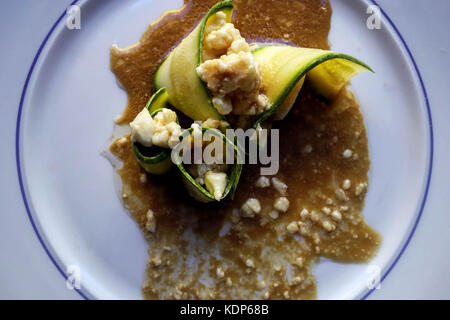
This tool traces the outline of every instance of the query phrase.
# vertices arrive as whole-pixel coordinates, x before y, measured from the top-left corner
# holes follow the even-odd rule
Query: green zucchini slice
[[[158,69],[155,75],[154,82],[155,89],[167,88],[170,104],[190,118],[197,121],[205,121],[210,118],[212,119],[223,120],[223,116],[219,114],[212,104],[211,97],[205,83],[197,75],[196,69],[202,62],[204,30],[211,16],[220,11],[225,12],[227,22],[231,22],[233,10],[233,4],[232,0],[225,0],[212,7],[193,31],[176,47],[169,54],[165,60]]]
[[[255,126],[272,116],[277,120],[283,119],[292,106],[306,76],[308,80],[318,91],[322,95],[327,98],[331,98],[336,95],[349,79],[355,75],[363,71],[374,71],[364,63],[348,55],[317,49],[303,48],[284,45],[270,45],[257,48],[252,52],[256,61],[260,67],[262,79],[262,90],[268,98],[271,104],[270,108],[256,118],[254,125]]]
[[[156,110],[161,109],[167,106],[169,98],[166,88],[161,88],[155,92],[151,97],[147,103],[145,107],[149,112],[151,114],[155,112]]]
[[[172,165],[171,156],[171,149],[167,149],[156,146],[148,147],[143,146],[139,143],[133,141],[132,146],[133,152],[138,162],[144,169],[147,172],[154,175],[162,175],[168,172]],[[165,88],[161,88],[151,97],[145,107],[149,112],[152,117],[153,117],[163,109],[167,105],[168,99],[167,91]]]
[[[203,135],[207,131],[222,139],[224,143],[233,148],[234,156],[234,164],[227,171],[227,183],[221,198],[217,201],[214,195],[204,186],[197,182],[182,162],[182,160],[179,156],[178,152],[174,152],[174,161],[178,168],[182,176],[185,185],[190,196],[200,202],[206,203],[223,200],[230,195],[233,199],[242,171],[243,165],[238,163],[238,149],[234,143],[228,139],[218,129],[210,129],[205,127],[201,127]],[[193,128],[185,130],[185,131],[180,138],[181,141],[187,136],[191,135]]]

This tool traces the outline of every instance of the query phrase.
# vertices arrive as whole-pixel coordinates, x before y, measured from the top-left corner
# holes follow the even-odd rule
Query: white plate
[[[180,6],[180,1],[136,1],[132,4],[118,1],[80,1],[82,16],[81,30],[67,30],[62,15],[44,40],[29,71],[19,109],[17,146],[19,177],[29,218],[48,255],[63,276],[70,265],[80,267],[82,289],[77,291],[82,297],[106,299],[141,298],[140,289],[147,255],[144,241],[137,227],[121,205],[115,191],[111,166],[100,154],[111,133],[114,117],[125,107],[126,95],[117,86],[113,75],[109,69],[109,47],[115,42],[121,47],[134,43],[152,20],[156,19],[163,11]],[[332,1],[334,11],[330,39],[332,49],[353,55],[368,63],[377,73],[360,75],[352,81],[355,92],[361,104],[368,132],[372,164],[364,214],[368,223],[382,234],[383,242],[378,254],[369,264],[380,269],[383,280],[394,266],[409,242],[420,219],[427,194],[432,163],[433,145],[431,121],[425,90],[411,52],[387,16],[383,14],[381,30],[370,30],[365,28],[367,1]],[[367,287],[368,265],[342,264],[324,261],[315,268],[319,298],[332,299],[366,298],[371,292]]]

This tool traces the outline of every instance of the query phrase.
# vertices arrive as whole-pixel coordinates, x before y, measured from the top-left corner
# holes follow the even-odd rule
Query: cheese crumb
[[[255,267],[254,262],[252,259],[247,259],[245,263],[247,267],[252,268],[254,268]]]
[[[335,210],[331,213],[331,218],[336,221],[341,221],[342,219],[342,215],[339,211]]]
[[[353,154],[352,150],[348,149],[346,149],[343,153],[343,158],[346,159],[350,158]]]
[[[152,264],[156,267],[160,266],[162,262],[161,258],[158,256],[154,257],[151,260]]]
[[[321,211],[326,214],[329,215],[331,213],[331,209],[327,207],[322,207]]]
[[[342,186],[343,189],[346,190],[350,189],[351,185],[351,181],[348,179],[347,179],[343,181]]]
[[[267,215],[270,215],[268,216],[274,220],[276,220],[279,216],[279,212],[275,210],[273,210]]]
[[[346,194],[344,190],[340,188],[336,190],[335,193],[337,197],[340,201],[345,201],[343,202],[349,201],[349,199]]]
[[[365,192],[367,187],[367,183],[361,183],[359,184],[358,184],[355,190],[355,195],[358,196],[359,196]]]
[[[150,147],[154,145],[164,148],[174,148],[179,142],[179,138],[181,134],[181,126],[176,122],[177,118],[176,113],[170,109],[164,108],[153,117],[150,114],[148,110],[145,107],[135,118],[130,124],[131,130],[131,139],[133,142],[137,142],[146,147]]]
[[[301,218],[305,220],[306,220],[310,215],[309,211],[305,208],[304,207],[300,213]]]
[[[322,227],[327,231],[330,232],[335,230],[336,228],[336,226],[328,220],[324,220],[322,223]]]
[[[148,179],[147,178],[147,174],[145,173],[141,173],[139,177],[139,179],[142,184],[146,184]]]
[[[289,208],[289,200],[285,197],[280,197],[276,199],[274,203],[274,208],[279,211],[284,212],[286,212]]]
[[[297,222],[290,222],[292,223],[288,224],[286,228],[288,232],[292,233],[292,234],[297,232],[299,229]]]
[[[270,186],[270,179],[264,176],[260,176],[256,182],[255,181],[255,186],[259,188],[266,188]]]
[[[149,209],[146,215],[147,221],[146,219],[146,224],[145,226],[147,231],[154,233],[156,230],[156,218],[153,211],[150,209]]]
[[[217,267],[216,272],[217,277],[220,279],[224,277],[224,272],[222,268],[221,267]]]
[[[311,213],[311,219],[313,222],[317,222],[319,219],[320,218],[318,213],[316,212],[318,211],[312,210]]]
[[[216,109],[221,115],[226,115],[230,113],[233,109],[232,103],[230,98],[228,97],[213,97],[212,101],[213,105]]]
[[[272,183],[277,192],[278,192],[282,195],[286,195],[288,187],[286,184],[279,179],[275,177],[273,178],[272,179]]]
[[[206,188],[209,192],[213,194],[215,199],[219,202],[221,200],[225,190],[227,183],[227,174],[222,172],[218,172],[208,171],[205,175],[204,181],[206,186]]]
[[[255,215],[260,213],[261,209],[261,206],[259,200],[254,198],[249,198],[242,206],[241,208],[242,216],[247,218],[251,218],[255,217]]]
[[[207,85],[212,94],[212,99],[213,105],[220,114],[226,115],[231,113],[239,115],[255,115],[260,113],[267,109],[271,105],[266,96],[260,93],[261,83],[262,82],[259,67],[251,52],[251,47],[241,35],[238,29],[231,23],[226,23],[226,16],[224,12],[220,11],[211,17],[211,21],[206,28],[203,46],[203,63],[198,66],[196,70],[198,75]]]

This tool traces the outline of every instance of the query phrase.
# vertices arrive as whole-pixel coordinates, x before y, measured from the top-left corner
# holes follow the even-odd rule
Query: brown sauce
[[[366,262],[375,254],[380,243],[380,235],[365,224],[361,214],[367,185],[370,162],[365,128],[358,104],[349,90],[343,90],[333,103],[326,103],[317,98],[306,83],[289,115],[283,121],[274,124],[280,131],[280,171],[276,176],[288,185],[289,210],[275,219],[269,216],[275,200],[280,196],[273,187],[262,189],[254,185],[259,176],[259,166],[246,165],[235,198],[218,204],[199,204],[190,199],[184,189],[178,172],[174,169],[165,177],[147,177],[134,158],[129,139],[120,139],[111,144],[111,150],[124,164],[118,171],[123,183],[122,190],[124,204],[145,234],[149,244],[149,258],[145,281],[142,288],[144,297],[148,299],[257,299],[261,298],[282,299],[312,299],[316,297],[316,283],[310,267],[321,256],[344,262]],[[212,0],[188,0],[182,9],[168,13],[149,27],[138,44],[123,50],[111,49],[111,68],[128,92],[128,105],[119,122],[128,124],[143,107],[151,95],[154,72],[167,52],[187,34],[216,1]],[[235,25],[247,39],[267,38],[288,41],[300,46],[328,49],[328,36],[332,9],[327,1],[313,0],[235,0]],[[256,218],[240,218],[237,211],[250,196],[261,201],[262,211]],[[145,229],[146,213],[150,208],[156,214],[156,232],[150,233]],[[293,235],[287,231],[287,225],[294,221],[302,221],[304,228]],[[332,211],[339,211],[342,220],[332,219]],[[347,178],[352,185],[344,191],[342,185]],[[344,158],[342,154],[348,149],[352,151],[351,157]],[[326,230],[325,221],[334,226],[334,231]],[[310,216],[302,217],[300,213],[306,207]]]

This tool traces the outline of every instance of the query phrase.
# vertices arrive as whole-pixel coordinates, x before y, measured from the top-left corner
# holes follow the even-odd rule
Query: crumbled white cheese
[[[346,159],[350,158],[353,154],[352,150],[348,149],[346,149],[343,153],[343,158]]]
[[[145,173],[141,173],[139,177],[140,181],[142,184],[146,184],[148,179],[147,178],[147,174]]]
[[[208,119],[202,123],[202,126],[206,128],[212,129],[216,129],[220,127],[226,123],[216,119],[212,119],[210,118]]]
[[[145,226],[147,231],[154,233],[156,230],[156,218],[153,211],[151,209],[147,211],[146,218],[146,224]]]
[[[240,115],[253,115],[261,113],[270,106],[270,102],[265,95],[260,93],[261,79],[259,68],[251,53],[250,45],[246,41],[232,23],[225,23],[226,14],[220,11],[213,16],[205,31],[203,47],[203,63],[197,67],[197,74],[207,85],[213,96],[212,103],[219,113],[225,115],[232,113]]]
[[[349,200],[349,199],[346,194],[344,190],[340,188],[338,188],[335,192],[336,196],[340,201],[344,201],[345,202]]]
[[[326,214],[327,214],[327,215],[331,213],[331,209],[328,207],[322,207],[321,211]]]
[[[255,186],[259,188],[266,188],[270,186],[270,179],[264,176],[260,176],[256,182],[255,181]]]
[[[206,188],[210,193],[214,195],[214,198],[218,201],[220,201],[222,197],[226,187],[227,183],[227,174],[222,172],[218,172],[208,171],[205,175],[204,181],[206,186]]]
[[[310,215],[309,211],[305,208],[304,207],[300,213],[301,218],[305,220],[306,220]]]
[[[279,179],[275,177],[273,177],[272,180],[273,187],[282,195],[286,195],[288,187],[286,184]]]
[[[351,181],[349,179],[345,179],[342,184],[342,188],[345,190],[346,190],[350,189],[351,185]]]
[[[155,125],[154,121],[150,115],[149,111],[145,107],[135,118],[130,124],[131,130],[131,140],[134,142],[138,142],[144,146],[151,147],[153,144],[152,138]]]
[[[210,90],[218,95],[224,96],[238,90],[243,91],[248,93],[260,87],[261,77],[257,66],[252,54],[249,52],[240,52],[228,55],[224,55],[217,59],[208,60],[201,64],[197,69],[197,73],[202,80],[206,82]]]
[[[227,52],[230,47],[232,47],[233,42],[237,41],[242,39],[239,30],[236,29],[232,23],[226,23],[218,29],[207,33],[205,39],[204,37],[205,49],[207,50],[209,49],[216,52],[223,53]],[[248,43],[244,50],[249,50]],[[238,51],[243,51],[242,49]],[[239,46],[239,44],[236,45]]]
[[[179,142],[179,137],[181,134],[181,127],[176,122],[177,117],[175,112],[169,109],[164,108],[152,118],[148,110],[145,107],[130,124],[131,130],[131,139],[133,142],[137,142],[147,147],[154,145],[165,148],[174,148]]]
[[[196,182],[202,185],[205,185],[206,175],[208,172],[219,173],[225,173],[229,167],[225,164],[212,164],[200,163],[202,164],[193,165],[188,167],[189,171],[193,176],[194,177]],[[209,190],[207,190],[213,193],[215,192]],[[228,181],[225,181],[225,186],[227,182]],[[214,179],[214,176],[210,177]],[[209,182],[212,183],[212,180]],[[209,186],[212,187],[212,185]],[[219,187],[219,185],[216,186]]]
[[[365,192],[367,188],[367,183],[360,183],[356,186],[355,191],[355,195],[358,196],[359,196]]]
[[[331,214],[331,218],[336,221],[341,221],[342,217],[341,213],[337,210],[334,210]]]
[[[242,38],[240,39],[234,40],[231,45],[228,49],[228,54],[233,53],[246,52],[250,52],[251,50],[250,46],[246,41],[246,40]]]
[[[308,234],[309,229],[304,222],[300,221],[298,221],[299,229],[299,233],[304,236]]]
[[[260,213],[261,211],[261,206],[259,200],[254,198],[249,198],[242,206],[241,208],[242,216],[247,218],[251,218],[255,217],[255,215]]]
[[[270,215],[268,216],[274,220],[276,220],[279,216],[279,212],[275,210],[273,210],[267,215]]]
[[[221,267],[217,267],[216,271],[216,275],[219,279],[223,278],[225,274],[222,268]]]
[[[254,268],[255,267],[254,262],[252,259],[247,259],[245,262],[246,266],[250,268]]]
[[[286,212],[289,208],[289,200],[285,197],[280,197],[276,199],[274,203],[274,208],[279,211],[284,212]]]
[[[311,219],[313,222],[317,222],[318,221],[320,217],[317,211],[313,210],[311,212]]]
[[[156,256],[150,259],[152,264],[153,264],[153,266],[157,267],[161,265],[162,261],[160,256]]]
[[[288,232],[292,233],[296,233],[299,229],[298,224],[297,222],[292,222],[288,224],[286,228]]]
[[[335,230],[336,228],[336,226],[328,220],[324,220],[322,223],[322,227],[327,231],[330,232]]]
[[[212,101],[213,105],[216,109],[221,115],[226,115],[232,112],[233,108],[231,100],[229,97],[223,96],[224,97],[218,96],[220,97],[213,97]]]
[[[221,27],[226,24],[226,14],[222,11],[218,11],[217,13],[210,17],[205,32],[207,33],[217,30]]]

